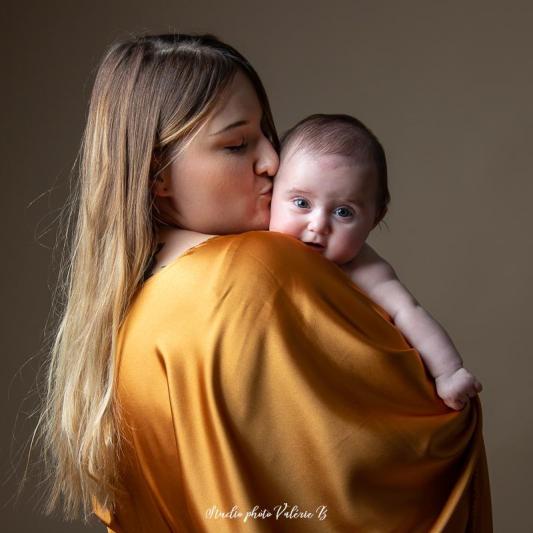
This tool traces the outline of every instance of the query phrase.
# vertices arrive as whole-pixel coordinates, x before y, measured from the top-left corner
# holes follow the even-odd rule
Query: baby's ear
[[[381,209],[381,211],[376,216],[372,230],[373,229],[374,229],[385,216],[388,211],[387,205]]]

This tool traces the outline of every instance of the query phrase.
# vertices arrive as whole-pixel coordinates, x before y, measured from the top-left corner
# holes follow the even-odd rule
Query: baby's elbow
[[[408,297],[402,302],[398,304],[395,312],[391,315],[396,326],[403,330],[410,330],[425,322],[427,319],[427,311],[413,298]]]

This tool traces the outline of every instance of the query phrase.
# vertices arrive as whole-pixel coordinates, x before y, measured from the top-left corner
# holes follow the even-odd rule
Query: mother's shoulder
[[[256,230],[243,233],[238,235],[239,239],[239,246],[242,250],[251,251],[257,251],[258,253],[271,252],[275,250],[285,251],[299,249],[307,251],[305,245],[295,237],[286,234],[273,231],[261,230]]]
[[[340,271],[338,267],[307,246],[295,237],[274,231],[261,231],[257,230],[231,236],[229,242],[233,251],[231,255],[231,263],[233,267],[256,267],[260,267],[274,275],[278,279],[296,276],[300,278],[305,275],[313,277],[328,273],[338,276]]]
[[[235,242],[236,247],[235,250],[237,258],[251,257],[273,267],[278,265],[287,267],[287,260],[295,261],[302,260],[306,261],[315,259],[316,253],[307,248],[301,241],[294,237],[286,234],[272,231],[261,231],[257,230],[240,234]]]

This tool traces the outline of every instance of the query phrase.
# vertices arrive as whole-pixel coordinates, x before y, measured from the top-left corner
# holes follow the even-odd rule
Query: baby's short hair
[[[301,120],[294,126],[284,133],[281,139],[281,156],[301,150],[314,155],[341,155],[353,159],[357,164],[370,166],[374,168],[377,174],[378,188],[376,202],[378,222],[383,218],[390,200],[390,194],[388,188],[387,167],[384,149],[375,135],[359,120],[349,115],[341,114],[313,114]]]

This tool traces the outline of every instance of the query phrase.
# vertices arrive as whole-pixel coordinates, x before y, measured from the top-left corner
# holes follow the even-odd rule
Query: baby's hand
[[[461,410],[468,402],[470,397],[474,397],[477,393],[482,391],[482,385],[470,372],[462,367],[450,374],[444,374],[436,378],[436,387],[438,396],[442,399],[447,406],[455,410]]]

